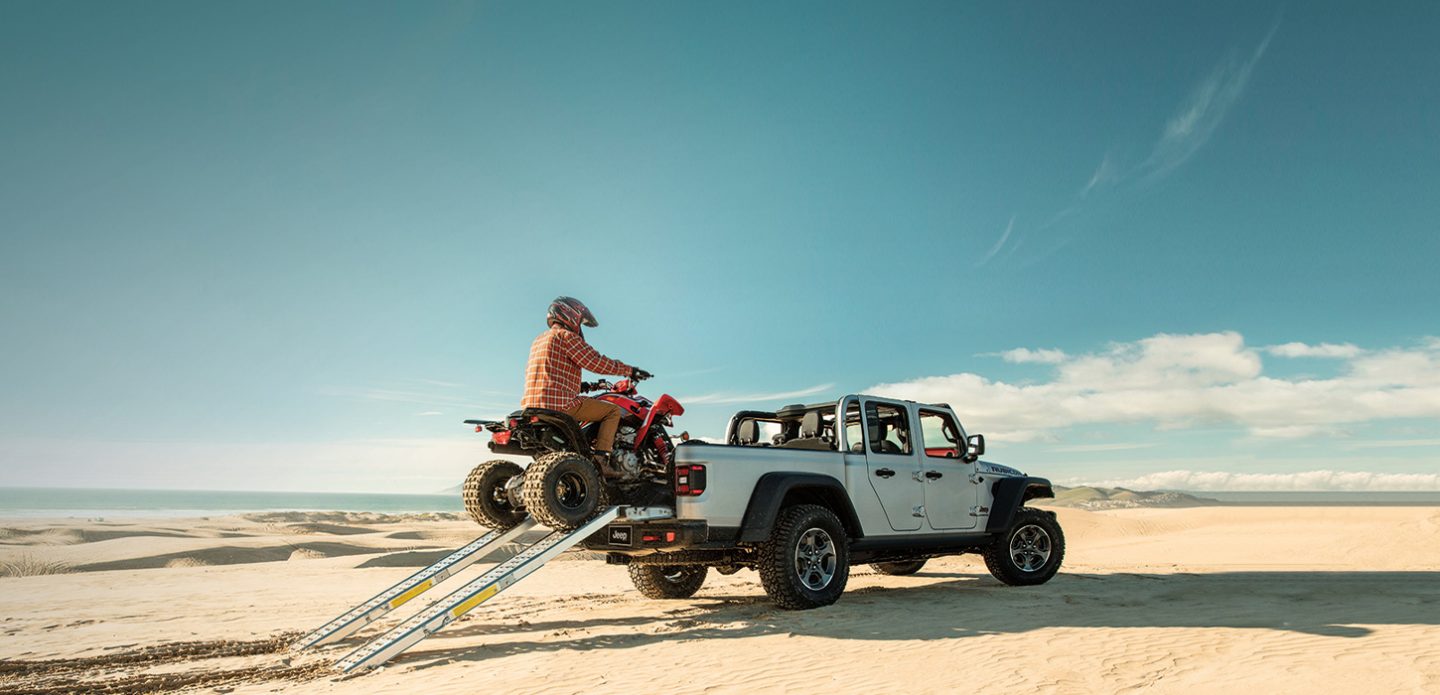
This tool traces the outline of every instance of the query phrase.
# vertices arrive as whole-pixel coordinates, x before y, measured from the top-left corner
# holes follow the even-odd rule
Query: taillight
[[[703,494],[706,488],[707,476],[705,464],[682,464],[675,467],[675,491],[677,495],[696,496]]]
[[[492,443],[499,445],[508,445],[511,435],[511,431],[505,430],[507,431],[498,431],[492,433]]]

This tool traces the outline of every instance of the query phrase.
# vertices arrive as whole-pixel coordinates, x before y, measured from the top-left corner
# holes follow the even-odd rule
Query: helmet
[[[596,327],[598,323],[593,314],[583,303],[576,299],[565,296],[559,296],[551,303],[548,311],[547,322],[553,324],[558,324],[574,332],[581,332],[581,326]]]

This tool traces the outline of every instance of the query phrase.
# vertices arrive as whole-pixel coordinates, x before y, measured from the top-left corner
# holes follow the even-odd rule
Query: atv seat
[[[563,411],[541,408],[524,408],[509,415],[508,419],[513,420],[517,419],[523,422],[528,422],[531,417],[540,417],[543,419],[552,419],[570,423],[578,428],[579,424],[571,415]]]

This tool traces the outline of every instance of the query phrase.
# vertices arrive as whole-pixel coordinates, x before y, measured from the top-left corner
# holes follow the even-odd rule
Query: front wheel
[[[594,463],[579,454],[568,452],[557,452],[544,455],[535,460],[526,471],[522,494],[526,510],[540,523],[558,531],[570,531],[576,529],[595,516],[606,503],[605,492],[599,472]]]
[[[844,591],[849,572],[848,540],[845,529],[837,516],[827,508],[816,505],[798,505],[782,510],[767,540],[759,544],[757,569],[766,592],[780,608],[796,610],[815,608],[834,603]]]
[[[502,530],[511,528],[522,522],[526,515],[525,511],[514,507],[506,491],[506,483],[516,476],[523,475],[524,471],[516,463],[506,460],[490,460],[477,465],[466,478],[462,494],[465,509],[476,522],[490,529]]]
[[[1009,531],[985,550],[984,557],[988,569],[995,578],[1008,585],[1019,586],[1043,584],[1057,573],[1063,559],[1065,548],[1063,533],[1058,523],[1050,513],[1023,507],[1017,512]]]
[[[641,594],[651,599],[678,599],[691,597],[702,587],[708,572],[708,567],[701,565],[671,566],[632,564],[627,567],[632,581]]]

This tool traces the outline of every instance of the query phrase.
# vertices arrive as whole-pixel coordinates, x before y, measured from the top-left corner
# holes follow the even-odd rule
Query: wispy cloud
[[[982,353],[982,356],[998,356],[1005,362],[1019,364],[1027,363],[1058,364],[1065,361],[1068,356],[1062,351],[1058,349],[1032,349],[1024,347],[996,353]]]
[[[983,266],[993,259],[998,252],[1003,248],[1014,230],[1016,218],[1012,215],[1003,232],[987,253],[976,265],[976,267]]]
[[[727,404],[753,402],[765,402],[797,399],[815,395],[832,390],[835,386],[832,382],[802,389],[782,392],[741,394],[717,393],[695,396],[687,396],[679,399],[682,404]]]
[[[1152,443],[1126,443],[1118,442],[1114,443],[1071,445],[1055,446],[1050,450],[1055,452],[1076,453],[1122,451],[1148,448],[1156,446]]]
[[[1280,357],[1299,358],[1308,357],[1331,358],[1353,358],[1364,352],[1358,347],[1349,343],[1338,344],[1324,343],[1313,345],[1300,342],[1290,342],[1285,344],[1262,347],[1265,352]]]
[[[445,415],[443,411],[426,411],[424,412],[416,413],[416,416],[421,417],[425,417]]]
[[[1094,190],[1105,187],[1117,180],[1119,172],[1109,153],[1107,153],[1095,170],[1087,183],[1079,193],[1080,198],[1085,198]],[[1068,214],[1073,208],[1067,208],[1064,213]]]
[[[1090,485],[1148,490],[1237,491],[1440,491],[1440,473],[1385,473],[1321,470],[1286,473],[1223,472],[1209,471],[1173,470],[1148,474],[1128,479],[1089,481],[1075,481]]]
[[[1279,26],[1278,20],[1247,58],[1232,52],[1193,88],[1179,109],[1167,122],[1158,141],[1154,145],[1150,154],[1138,168],[1138,172],[1143,178],[1152,180],[1163,176],[1186,162],[1206,143],[1222,123],[1246,90],[1253,70],[1265,53]]]

